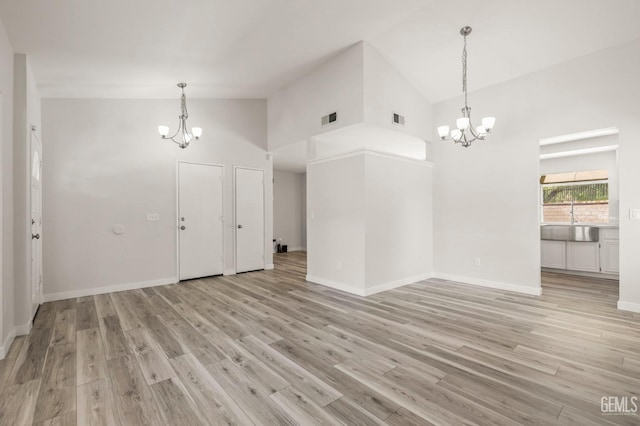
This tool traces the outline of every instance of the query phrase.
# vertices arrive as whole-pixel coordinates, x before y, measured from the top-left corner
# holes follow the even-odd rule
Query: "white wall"
[[[519,286],[520,291],[535,292],[540,288],[540,250],[538,216],[539,142],[541,138],[615,126],[620,129],[619,174],[621,256],[620,299],[626,308],[640,309],[640,265],[636,260],[640,247],[640,221],[628,221],[629,207],[640,208],[640,191],[636,190],[640,177],[637,161],[640,156],[640,145],[636,140],[640,130],[640,105],[637,101],[640,87],[637,71],[640,67],[640,41],[635,41],[469,94],[469,101],[474,117],[497,116],[495,131],[485,142],[480,142],[467,149],[449,142],[437,142],[432,145],[436,165],[434,178],[435,234],[435,269],[441,275],[454,276],[464,281],[492,285]],[[435,124],[452,124],[459,115],[462,101],[461,97],[434,105]],[[481,266],[474,266],[474,257],[481,257]]]
[[[49,299],[110,289],[114,286],[175,282],[177,262],[176,231],[176,161],[183,160],[221,164],[225,166],[224,202],[225,226],[225,272],[234,272],[233,183],[233,165],[265,169],[266,230],[265,235],[266,264],[272,264],[272,164],[266,153],[266,102],[262,100],[189,100],[189,125],[202,127],[205,131],[200,141],[195,141],[184,151],[171,142],[161,140],[156,131],[157,124],[166,124],[175,129],[180,102],[177,98],[169,100],[43,100],[44,177],[43,226],[45,298]],[[118,237],[111,231],[115,223],[124,225],[126,232]],[[146,213],[159,213],[160,222],[146,222]]]
[[[432,117],[432,106],[416,88],[412,85],[373,47],[367,43],[363,43],[364,57],[364,122],[370,124],[418,137],[423,140],[430,140],[433,128]],[[405,126],[400,126],[392,123],[392,112],[399,113],[405,117]]]
[[[0,21],[0,112],[2,116],[0,120],[0,164],[2,164],[2,171],[0,175],[0,210],[2,214],[2,220],[0,220],[0,295],[0,358],[4,358],[4,354],[13,338],[14,329],[13,260],[13,88],[14,52],[9,42],[4,25]]]
[[[326,63],[268,98],[268,133],[269,149],[273,150],[292,143],[303,141],[313,135],[358,123],[363,122],[363,56],[362,43],[357,43],[328,59]],[[334,111],[338,111],[338,121],[326,126],[321,126],[321,117]]]
[[[396,157],[367,153],[365,167],[365,199],[366,233],[365,251],[366,261],[366,288],[369,292],[379,286],[391,285],[397,282],[409,283],[432,277],[433,270],[432,168],[430,163],[410,160],[403,160]]]
[[[13,248],[14,258],[14,304],[17,308],[15,312],[15,324],[19,329],[18,334],[26,334],[31,326],[32,316],[35,312],[32,302],[31,261],[31,198],[31,172],[30,168],[31,126],[36,125],[35,133],[41,141],[41,104],[37,88],[26,55],[16,53],[14,63],[14,151],[13,155],[14,179],[14,244]]]
[[[274,239],[281,239],[283,244],[288,245],[288,251],[306,250],[306,174],[274,170],[273,195],[274,193],[273,210],[274,225],[273,236]]]
[[[300,142],[313,138],[318,144],[309,155],[310,159],[333,156],[359,149],[375,150],[425,160],[426,141],[431,136],[432,120],[432,108],[428,101],[368,43],[360,42],[329,59],[325,64],[271,96],[268,101],[269,129],[269,148],[280,156],[288,155],[299,159],[298,150],[287,151],[281,148],[291,145],[302,148]],[[338,122],[325,126],[320,125],[321,117],[333,111],[338,111]],[[393,111],[405,116],[406,122],[404,126],[394,125],[391,120]]]
[[[307,175],[307,274],[308,280],[335,287],[339,286],[346,291],[360,293],[365,284],[365,211],[364,184],[365,162],[364,155],[316,161],[308,164]]]
[[[362,150],[332,158],[315,160],[308,164],[308,280],[360,295],[366,295],[432,277],[431,167],[430,163],[369,151]]]

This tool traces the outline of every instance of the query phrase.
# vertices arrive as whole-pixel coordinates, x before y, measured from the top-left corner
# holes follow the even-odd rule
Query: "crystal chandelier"
[[[202,133],[202,128],[198,127],[193,127],[190,134],[187,129],[186,122],[188,115],[186,104],[186,97],[183,89],[188,85],[185,83],[178,83],[177,86],[182,89],[181,102],[181,114],[179,117],[179,124],[178,129],[174,135],[170,137],[167,136],[169,132],[169,127],[163,125],[157,126],[162,139],[167,139],[179,145],[179,147],[183,149],[187,147],[194,136],[196,140],[199,140]]]
[[[495,117],[486,117],[482,119],[481,125],[474,128],[470,118],[470,109],[467,104],[467,48],[466,39],[473,29],[468,25],[459,30],[464,39],[464,46],[462,56],[462,85],[464,96],[464,108],[462,108],[462,117],[457,119],[456,124],[456,129],[451,130],[450,137],[448,137],[450,128],[447,126],[441,126],[437,129],[441,140],[452,140],[456,143],[460,143],[464,147],[469,147],[471,143],[477,140],[484,140],[495,124]]]

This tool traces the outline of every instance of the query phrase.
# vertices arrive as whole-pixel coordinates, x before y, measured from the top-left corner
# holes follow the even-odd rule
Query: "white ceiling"
[[[189,82],[188,97],[264,98],[344,48],[361,40],[367,40],[395,65],[432,103],[460,94],[460,59],[462,39],[457,30],[465,24],[475,29],[469,38],[469,84],[471,90],[494,84],[640,37],[640,0],[232,0],[82,0],[0,0],[0,13],[15,51],[28,55],[43,97],[175,97],[177,81]]]

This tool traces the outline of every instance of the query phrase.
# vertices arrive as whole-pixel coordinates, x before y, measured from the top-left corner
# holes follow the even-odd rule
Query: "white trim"
[[[354,294],[361,296],[365,296],[364,291],[361,287],[355,287],[352,285],[341,283],[334,281],[321,278],[310,275],[306,275],[306,281],[321,285],[342,291],[349,293]]]
[[[236,275],[236,273],[235,269],[225,269],[223,275],[226,276],[232,275]]]
[[[361,148],[356,150],[332,156],[315,159],[308,161],[308,165],[320,164],[326,162],[338,160],[360,155],[368,155],[391,159],[425,167],[432,167],[434,163],[426,160],[422,160],[414,158],[402,156],[395,154],[388,153],[362,148]]]
[[[6,356],[16,336],[16,331],[14,327],[8,334],[3,342],[3,344],[0,348],[0,360],[4,359]]]
[[[30,321],[25,324],[20,325],[15,327],[15,335],[18,336],[28,335],[30,332],[32,328],[33,323],[34,322]]]
[[[293,247],[289,246],[287,248],[287,252],[302,251],[306,251],[306,247],[301,246],[297,246]],[[276,252],[275,254],[277,254]]]
[[[425,280],[429,279],[433,277],[433,273],[427,273],[419,275],[402,279],[380,284],[375,286],[364,289],[364,295],[366,296],[385,291],[393,289],[407,285],[416,283]]]
[[[367,296],[411,284],[432,278],[434,274],[428,273],[402,279],[380,284],[367,288],[358,287],[351,285],[309,275],[306,276],[306,281],[311,282],[342,291],[360,296]]]
[[[568,142],[587,139],[604,136],[613,135],[619,134],[619,129],[616,127],[608,127],[610,128],[605,128],[570,134],[562,135],[553,137],[543,138],[539,141],[540,146],[550,145],[555,144]]]
[[[436,278],[461,283],[496,289],[516,292],[530,295],[539,296],[543,293],[541,287],[533,287],[497,281],[487,280],[470,277],[460,276],[442,273],[435,273],[433,277]]]
[[[612,280],[619,280],[619,275],[610,273],[600,272],[576,271],[578,270],[561,269],[545,267],[541,267],[541,271],[546,272],[571,275],[583,276],[588,277],[605,279]]]
[[[574,156],[584,155],[596,153],[612,151],[616,151],[620,146],[616,144],[614,145],[603,146],[597,147],[587,148],[574,150],[555,152],[554,153],[540,154],[540,160],[550,159],[555,158],[561,158],[565,157]]]
[[[265,266],[265,270],[273,270],[274,268],[274,264],[272,263],[273,264],[268,264]]]
[[[620,310],[633,312],[640,313],[640,303],[631,302],[627,302],[620,300],[617,303],[617,308]]]
[[[146,281],[121,284],[78,290],[49,294],[45,294],[45,302],[61,300],[79,297],[89,296],[115,292],[165,285],[179,283],[178,277],[168,277],[168,278]]]

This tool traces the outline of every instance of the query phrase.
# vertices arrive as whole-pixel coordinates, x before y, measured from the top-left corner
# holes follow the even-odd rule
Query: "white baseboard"
[[[380,284],[369,288],[365,288],[364,292],[366,296],[389,290],[432,278],[434,274],[430,273],[429,273],[419,275],[398,280],[390,282]]]
[[[44,295],[45,302],[55,301],[79,297],[89,296],[115,292],[145,288],[177,283],[180,280],[176,277],[170,277],[168,278],[139,282],[130,283],[107,286],[78,290],[57,293],[47,294]]]
[[[306,251],[306,247],[299,246],[295,246],[293,247],[289,247],[287,248],[288,252],[301,251]]]
[[[619,275],[615,274],[597,272],[574,271],[576,270],[559,269],[543,267],[540,269],[544,272],[547,272],[560,274],[573,275],[605,279],[616,281],[614,280],[619,280]]]
[[[330,280],[310,275],[306,275],[306,281],[311,282],[342,291],[360,296],[365,296],[363,288],[358,287],[351,285]]]
[[[274,268],[274,264],[269,264],[265,266],[265,270],[273,270]]]
[[[481,279],[470,277],[460,276],[443,273],[435,273],[432,277],[435,278],[467,284],[475,285],[490,288],[515,292],[531,295],[539,296],[543,293],[541,287],[532,287],[502,282]]]
[[[8,334],[2,343],[2,346],[0,346],[0,360],[4,359],[6,356],[16,336],[16,331],[14,327]]]
[[[640,313],[640,303],[631,302],[627,302],[620,300],[617,303],[617,308],[620,310],[628,311],[633,312]]]
[[[224,270],[223,275],[226,276],[232,275],[236,275],[236,273],[235,269],[226,269],[228,270]]]
[[[360,296],[367,296],[386,291],[431,278],[433,275],[430,273],[406,278],[376,285],[376,286],[365,288],[358,287],[351,285],[309,275],[305,276],[307,281],[322,285],[342,291]]]
[[[15,331],[15,335],[18,336],[28,335],[30,333],[32,326],[32,321],[29,321],[28,323],[17,326],[16,325]]]

